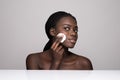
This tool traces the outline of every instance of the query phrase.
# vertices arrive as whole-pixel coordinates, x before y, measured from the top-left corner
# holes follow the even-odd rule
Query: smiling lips
[[[76,39],[68,39],[70,42],[75,44],[76,43]]]

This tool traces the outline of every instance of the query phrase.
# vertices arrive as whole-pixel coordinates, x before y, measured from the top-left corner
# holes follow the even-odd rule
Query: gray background
[[[28,54],[36,52],[41,52],[48,39],[45,33],[44,28],[45,23],[49,16],[53,13],[57,11],[64,11],[69,12],[74,15],[77,19],[79,28],[79,36],[78,41],[75,47],[76,48],[70,49],[70,50],[77,54],[82,55],[88,57],[92,62],[95,70],[96,69],[102,69],[106,70],[106,69],[110,70],[113,69],[115,70],[120,69],[120,0],[0,0],[0,69],[26,69],[25,66],[25,61]]]

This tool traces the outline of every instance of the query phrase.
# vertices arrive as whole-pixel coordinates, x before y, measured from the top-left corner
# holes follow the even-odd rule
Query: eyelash
[[[71,29],[68,27],[64,27],[65,30],[68,31]],[[74,28],[74,32],[78,32],[78,31],[77,27],[75,30]]]
[[[71,29],[68,27],[63,28],[67,31],[69,31]]]
[[[78,31],[77,27],[74,31],[77,32],[78,32]]]

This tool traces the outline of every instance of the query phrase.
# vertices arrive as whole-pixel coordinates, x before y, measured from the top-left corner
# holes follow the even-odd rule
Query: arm
[[[63,56],[64,52],[64,48],[63,47],[60,43],[59,39],[55,41],[51,47],[52,59],[52,61],[50,69],[53,69],[51,70],[55,69],[54,70],[59,69]]]

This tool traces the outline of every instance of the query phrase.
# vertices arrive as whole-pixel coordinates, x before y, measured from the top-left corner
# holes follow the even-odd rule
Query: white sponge
[[[60,33],[56,36],[58,37],[62,37],[62,40],[59,42],[63,43],[66,39],[66,35],[62,33]]]

